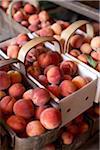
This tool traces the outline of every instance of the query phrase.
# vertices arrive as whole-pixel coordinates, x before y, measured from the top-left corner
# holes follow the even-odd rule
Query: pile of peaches
[[[19,71],[11,70],[7,71],[1,70],[0,73],[0,120],[4,120],[7,125],[16,133],[19,137],[38,136],[48,131],[56,128],[60,126],[61,122],[61,115],[60,111],[56,108],[53,108],[49,103],[52,98],[50,96],[49,92],[45,89],[37,87],[35,88],[30,88],[25,85],[25,81],[22,79],[24,79],[22,75]]]

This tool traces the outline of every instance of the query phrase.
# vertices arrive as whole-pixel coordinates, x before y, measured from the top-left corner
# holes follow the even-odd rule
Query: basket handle
[[[61,35],[61,39],[63,39],[65,41],[64,46],[64,53],[68,52],[66,53],[68,53],[70,49],[70,45],[69,41],[71,36],[75,33],[75,31],[81,27],[81,26],[86,25],[86,33],[87,37],[91,38],[95,35],[94,34],[93,26],[90,24],[91,23],[86,20],[80,20],[78,21],[77,21],[71,24],[68,28],[63,31]]]
[[[20,50],[18,54],[18,59],[24,63],[25,63],[26,58],[27,54],[31,49],[39,44],[46,42],[48,42],[48,47],[50,43],[53,44],[54,44],[54,51],[59,51],[57,52],[61,53],[61,46],[59,42],[59,40],[58,42],[55,38],[51,37],[35,37],[35,38],[25,44]]]

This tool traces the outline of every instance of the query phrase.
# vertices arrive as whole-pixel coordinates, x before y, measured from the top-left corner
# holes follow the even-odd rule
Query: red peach
[[[21,99],[16,102],[15,103],[13,107],[13,112],[18,116],[20,116],[26,119],[31,119],[29,118],[33,117],[34,113],[34,104],[33,106],[32,101],[24,100],[25,99]]]
[[[50,22],[48,21],[44,22],[41,22],[41,28],[49,27],[50,26]]]
[[[91,54],[92,58],[97,61],[100,61],[100,51],[95,52],[97,51],[92,51]]]
[[[86,85],[87,83],[87,81],[85,80],[86,79],[80,76],[77,76],[73,78],[72,81],[76,86],[78,89],[79,89]]]
[[[47,12],[47,11],[44,10],[40,12],[39,15],[39,19],[41,22],[45,22],[49,20],[49,16]]]
[[[47,27],[43,28],[35,32],[40,36],[44,36],[42,37],[47,36],[53,36],[54,32],[53,31],[50,27]]]
[[[72,133],[73,135],[77,135],[79,131],[77,130],[79,130],[77,125],[73,124],[68,126],[67,127],[68,132]]]
[[[36,25],[32,24],[27,28],[32,32],[34,32],[38,30],[38,26]]]
[[[23,94],[25,91],[25,87],[20,83],[16,83],[12,85],[9,89],[9,95],[12,96],[17,99],[21,98]]]
[[[84,37],[81,35],[75,35],[70,38],[70,43],[73,48],[80,48],[84,40]]]
[[[5,95],[6,97],[6,93],[4,91],[0,90],[0,101]]]
[[[55,24],[51,25],[51,29],[53,30],[56,35],[60,35],[62,31],[62,28],[60,24],[57,23],[53,23]]]
[[[55,108],[49,107],[51,108],[47,108],[41,113],[40,117],[40,121],[45,128],[49,130],[49,129],[53,129],[58,127],[60,125],[61,121],[61,114],[59,110]]]
[[[21,46],[25,44],[25,42],[26,44],[29,39],[30,38],[26,35],[28,34],[23,34],[25,33],[21,34],[17,37],[17,44]]]
[[[7,55],[11,58],[17,58],[19,50],[20,50],[19,46],[15,45],[10,45],[9,47],[8,45],[7,51]]]
[[[32,100],[34,104],[38,106],[42,106],[49,102],[50,98],[50,94],[49,93],[46,89],[40,88],[35,88],[32,93]]]
[[[47,87],[49,91],[55,95],[57,97],[61,96],[60,95],[60,90],[58,85],[51,84],[53,85],[50,85]]]
[[[48,65],[44,70],[44,75],[46,75],[49,69],[55,66],[56,65]]]
[[[19,10],[22,6],[22,1],[16,1],[13,6],[13,7],[15,10]]]
[[[61,78],[61,75],[59,67],[55,66],[51,68],[47,71],[47,76],[48,82],[54,84],[58,84],[61,80],[62,76]]]
[[[23,94],[23,98],[26,100],[31,100],[32,96],[32,93],[34,89],[30,89],[24,92],[26,93]]]
[[[85,43],[81,45],[83,46],[80,47],[81,52],[86,54],[90,54],[92,50],[92,49],[89,43]]]
[[[35,117],[36,119],[40,119],[40,116],[43,111],[48,107],[46,106],[38,106],[40,107],[36,107],[35,110]]]
[[[63,132],[61,136],[62,140],[63,140],[63,144],[67,144],[67,145],[72,143],[74,139],[74,135],[71,133],[67,131],[65,132]]]
[[[69,52],[70,54],[71,55],[77,58],[80,54],[81,54],[79,50],[75,49],[73,49]]]
[[[73,82],[69,80],[65,80],[61,82],[60,87],[60,91],[62,96],[69,96],[67,95],[71,94],[77,90],[77,88]]]
[[[7,124],[11,129],[17,133],[23,132],[24,131],[26,126],[26,122],[22,117],[14,115],[10,116],[7,120]]]
[[[65,74],[63,77],[64,80],[72,80],[72,77],[69,75]]]
[[[49,144],[47,145],[40,150],[56,150],[55,145],[53,144]]]
[[[24,20],[24,16],[22,11],[18,10],[13,16],[13,17],[16,22],[22,22],[20,21]]]
[[[5,90],[6,89],[10,86],[11,82],[9,77],[5,71],[0,71],[0,90]]]
[[[36,67],[30,66],[27,68],[27,72],[32,76],[36,78],[38,78],[38,77],[41,73],[40,67]]]
[[[81,61],[87,64],[89,62],[87,60],[87,56],[84,54],[80,54],[77,58]]]
[[[39,75],[38,78],[39,82],[45,86],[49,85],[48,84],[48,81],[46,76],[44,75]]]
[[[30,16],[28,20],[29,23],[32,24],[36,25],[40,22],[38,14],[34,14]]]
[[[8,0],[2,0],[1,2],[1,6],[5,9],[7,9],[9,5],[10,1]]]
[[[42,125],[39,120],[34,120],[36,121],[32,121],[28,123],[26,127],[26,131],[27,135],[31,137],[32,136],[38,136],[44,133],[45,133],[45,129]]]
[[[91,46],[93,50],[95,50],[100,49],[100,36],[98,36],[94,37],[91,41]]]
[[[13,110],[13,106],[16,101],[16,99],[10,96],[6,96],[3,98],[2,99],[0,102],[0,109],[1,109],[3,113],[8,114],[12,114]]]
[[[26,27],[30,26],[29,25],[28,21],[24,20],[22,22],[21,20],[21,25],[25,26]]]
[[[36,8],[30,4],[28,2],[24,7],[24,11],[29,14],[32,14],[36,12]]]

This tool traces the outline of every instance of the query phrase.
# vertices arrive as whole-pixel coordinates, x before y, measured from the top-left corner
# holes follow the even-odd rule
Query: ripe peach
[[[44,28],[43,28],[35,32],[40,36],[53,36],[54,32],[53,31],[50,27],[46,27]]]
[[[89,43],[85,43],[81,45],[83,46],[80,47],[81,52],[86,54],[90,54],[92,50],[92,49]]]
[[[13,7],[15,10],[19,10],[22,6],[22,1],[16,1],[13,6]]]
[[[60,24],[57,23],[53,23],[55,24],[51,25],[51,29],[53,30],[56,35],[60,35],[62,31],[62,28]]]
[[[81,122],[78,126],[79,132],[79,134],[82,134],[88,131],[89,130],[89,126],[88,123],[87,123],[85,121]]]
[[[9,77],[5,71],[0,71],[0,90],[5,90],[6,89],[10,86],[11,82]]]
[[[100,51],[95,52],[97,51],[92,51],[91,54],[92,58],[97,61],[100,61]]]
[[[44,28],[50,26],[50,22],[48,21],[44,22],[41,22],[41,28]]]
[[[39,15],[39,19],[41,22],[45,22],[49,20],[49,16],[47,12],[47,11],[44,10],[40,12]]]
[[[62,96],[69,96],[67,95],[71,94],[77,90],[77,88],[73,82],[69,80],[65,80],[61,82],[60,87],[60,91]]]
[[[87,56],[84,54],[80,54],[77,58],[81,61],[87,64],[89,62],[87,60]]]
[[[48,65],[44,70],[44,75],[46,75],[49,69],[55,66],[56,65]]]
[[[40,88],[35,88],[32,93],[32,100],[34,104],[38,106],[42,106],[49,102],[50,98],[50,94],[49,93],[46,89]]]
[[[44,75],[39,75],[38,78],[39,82],[45,86],[49,85],[48,84],[48,81],[46,76]]]
[[[54,84],[58,84],[61,80],[62,76],[61,78],[61,75],[59,67],[55,66],[51,68],[47,71],[47,76],[48,82]]]
[[[40,117],[40,121],[45,128],[49,130],[49,129],[53,129],[58,127],[60,125],[61,121],[61,114],[59,110],[55,108],[50,107],[48,108],[47,108],[41,113]]]
[[[25,87],[20,83],[16,83],[12,85],[9,89],[9,95],[12,96],[17,99],[21,98],[23,94],[25,91]]]
[[[61,137],[63,141],[63,144],[67,144],[67,145],[72,143],[74,139],[74,135],[71,133],[67,131],[66,131],[62,133]]]
[[[99,117],[100,115],[100,106],[98,104],[96,107],[95,105],[94,111]]]
[[[29,25],[28,21],[24,20],[22,22],[21,20],[21,25],[25,26],[26,27],[30,26]]]
[[[26,35],[28,34],[23,34],[25,33],[21,34],[17,37],[17,44],[21,46],[25,44],[29,39],[30,38]]]
[[[72,77],[69,75],[65,74],[63,77],[64,80],[72,80]]]
[[[36,121],[32,121],[28,123],[26,127],[26,131],[27,135],[31,137],[32,136],[38,136],[44,133],[45,133],[46,130],[45,129],[42,125],[39,120],[34,120]]]
[[[35,110],[35,117],[36,119],[40,119],[40,116],[43,111],[48,107],[46,106],[38,106],[40,107],[36,107]]]
[[[71,55],[77,58],[80,54],[81,54],[79,50],[75,49],[73,49],[69,52],[70,54]]]
[[[32,24],[27,28],[32,32],[34,32],[38,30],[38,26],[36,25]]]
[[[3,113],[8,114],[12,114],[13,110],[13,106],[16,101],[16,99],[10,96],[6,96],[3,98],[2,99],[0,102],[0,109],[1,109]]]
[[[79,131],[78,130],[78,126],[74,124],[67,126],[68,133],[69,132],[73,134],[73,135],[77,135]]]
[[[22,76],[20,72],[19,71],[11,70],[7,72],[8,75],[10,79],[12,84],[22,82]]]
[[[87,81],[85,80],[86,79],[80,76],[77,76],[73,78],[72,81],[76,86],[78,89],[79,89],[86,85],[87,83]]]
[[[38,78],[38,77],[41,73],[40,67],[29,66],[27,69],[27,72],[32,76],[36,78]]]
[[[22,22],[20,21],[24,20],[24,16],[22,11],[18,10],[13,16],[13,17],[16,22]]]
[[[29,118],[33,117],[34,113],[34,106],[32,102],[33,101],[23,100],[25,99],[21,99],[16,102],[15,103],[13,107],[13,112],[18,116],[20,116],[26,119],[31,119]]]
[[[32,14],[36,12],[36,8],[30,4],[28,2],[24,7],[24,11],[29,14]]]
[[[32,96],[32,93],[34,89],[30,89],[24,92],[26,93],[23,94],[23,98],[26,100],[31,100]]]
[[[73,48],[80,48],[84,40],[84,37],[81,35],[75,35],[70,38],[70,43]]]
[[[37,24],[40,22],[38,14],[34,14],[30,16],[28,20],[29,24],[39,25]]]
[[[77,73],[78,69],[78,67],[76,63],[71,61],[65,60],[67,61],[62,61],[60,65],[60,70],[61,70],[63,74],[65,74],[73,76]]]
[[[94,37],[91,41],[91,46],[93,50],[95,50],[100,49],[100,36],[98,36]]]
[[[23,132],[24,131],[26,126],[26,122],[22,117],[14,115],[10,116],[7,120],[7,122],[6,122],[9,127],[14,131],[17,133]]]
[[[19,50],[20,50],[19,46],[15,45],[10,45],[9,47],[8,45],[7,51],[7,55],[11,58],[17,58]]]
[[[10,1],[8,0],[2,0],[1,2],[1,6],[5,9],[7,9],[9,5]]]
[[[47,145],[40,150],[56,150],[56,148],[54,144],[49,144]]]
[[[6,97],[6,93],[4,91],[0,90],[0,101],[5,95]]]
[[[57,97],[61,96],[60,95],[60,89],[58,85],[51,84],[53,85],[50,85],[47,87],[49,91],[55,95]]]

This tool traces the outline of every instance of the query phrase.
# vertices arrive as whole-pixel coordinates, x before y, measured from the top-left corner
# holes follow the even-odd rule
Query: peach
[[[95,105],[94,111],[99,117],[100,115],[100,106],[98,104],[96,107]]]
[[[48,107],[46,106],[38,106],[40,107],[36,107],[35,110],[35,117],[36,119],[40,119],[40,116],[43,111]]]
[[[29,39],[28,35],[23,33],[24,34],[20,34],[17,38],[17,44],[21,46],[23,46],[26,42],[27,44],[27,42]]]
[[[78,126],[74,124],[67,126],[68,133],[69,132],[73,134],[73,135],[77,135],[79,131],[78,130]]]
[[[17,83],[23,82],[22,81],[22,75],[19,71],[11,70],[7,72],[8,75],[10,79],[12,84]]]
[[[48,82],[54,84],[58,84],[61,80],[62,76],[61,78],[61,75],[59,67],[55,66],[53,67],[51,67],[47,72],[47,76]]]
[[[19,50],[20,50],[19,46],[15,45],[10,45],[9,47],[8,45],[7,51],[7,55],[11,58],[17,58]]]
[[[86,54],[90,54],[92,50],[92,49],[89,43],[85,43],[81,45],[83,46],[80,47],[81,52]]]
[[[46,130],[45,129],[42,125],[39,120],[34,120],[36,121],[32,121],[28,123],[26,127],[26,131],[27,135],[31,137],[34,136],[38,136],[44,133],[45,133]]]
[[[12,96],[17,99],[21,98],[23,94],[25,91],[25,87],[20,83],[16,83],[14,84],[10,87],[8,91],[9,91],[9,95]]]
[[[41,22],[41,28],[44,28],[50,26],[50,22],[48,21],[44,22]]]
[[[1,2],[1,6],[5,9],[7,9],[9,5],[10,1],[8,0],[2,0]]]
[[[73,48],[80,48],[84,40],[84,37],[81,35],[73,35],[70,39],[70,43]]]
[[[32,76],[36,78],[38,78],[38,77],[41,73],[41,71],[39,67],[30,66],[27,68],[27,72]]]
[[[27,28],[32,32],[34,32],[38,30],[38,26],[36,25],[32,24]]]
[[[60,35],[62,31],[62,28],[60,24],[56,23],[55,22],[52,26],[51,24],[51,28],[56,35]]]
[[[73,78],[72,81],[76,86],[78,89],[79,89],[86,85],[87,83],[86,79],[80,76],[77,76]]]
[[[44,10],[40,12],[39,15],[39,19],[41,22],[45,22],[49,20],[49,16],[47,12],[47,11]]]
[[[0,109],[1,109],[3,113],[8,114],[12,114],[13,110],[13,106],[16,101],[16,99],[10,96],[6,96],[3,98],[2,99],[0,102]]]
[[[42,37],[47,36],[53,36],[54,32],[53,31],[50,27],[47,27],[43,28],[35,32],[40,36],[44,36]]]
[[[62,61],[60,65],[60,69],[63,74],[65,74],[73,76],[78,72],[78,67],[76,63],[75,62],[66,60],[67,61]]]
[[[91,54],[92,58],[97,61],[100,61],[100,51],[92,51]]]
[[[91,46],[93,50],[95,50],[100,49],[100,36],[98,36],[94,37],[91,41]]]
[[[71,55],[77,58],[80,54],[81,54],[79,50],[75,49],[73,49],[68,53]]]
[[[87,123],[85,121],[81,122],[78,126],[79,132],[79,134],[82,134],[88,131],[89,130],[89,126],[88,123]]]
[[[44,70],[44,75],[46,75],[49,69],[55,66],[56,65],[48,65]]]
[[[21,20],[21,25],[25,26],[26,27],[30,26],[29,25],[28,21],[24,20],[22,22]]]
[[[13,16],[14,20],[17,22],[22,22],[20,21],[24,20],[24,15],[22,11],[18,10]]]
[[[11,82],[9,77],[5,71],[0,71],[0,90],[5,90],[6,89],[10,86]]]
[[[63,80],[60,85],[60,91],[62,96],[69,96],[67,95],[71,94],[77,90],[77,88],[73,82],[69,80]]]
[[[0,101],[5,95],[6,97],[6,93],[4,91],[0,90]]]
[[[72,80],[72,77],[69,75],[65,74],[63,77],[64,80]]]
[[[34,113],[34,106],[32,102],[33,101],[23,100],[25,99],[20,99],[16,102],[15,103],[13,107],[13,112],[18,116],[20,116],[26,119],[31,119],[29,118],[33,117]]]
[[[65,143],[67,145],[72,143],[74,139],[74,135],[71,133],[67,131],[66,131],[62,133],[61,137],[64,145]]]
[[[54,144],[49,144],[47,145],[40,150],[56,150],[56,148]]]
[[[87,56],[86,54],[80,54],[77,58],[81,61],[87,64],[88,63]]]
[[[61,122],[61,114],[59,110],[55,108],[49,107],[50,108],[46,108],[41,114],[40,117],[40,121],[45,128],[49,130],[50,129],[54,129],[58,127],[59,127],[59,126]]]
[[[31,100],[32,96],[32,93],[34,89],[30,89],[24,92],[26,93],[23,94],[23,98],[26,100]]]
[[[7,122],[6,122],[9,127],[14,131],[17,133],[23,132],[24,131],[26,126],[26,122],[22,117],[14,115],[10,116],[7,120]]]
[[[22,6],[22,1],[18,1],[14,3],[13,7],[15,10],[19,10]]]
[[[75,124],[80,124],[84,119],[83,115],[82,114],[80,115],[74,119]]]
[[[36,12],[36,8],[30,4],[28,2],[24,7],[24,11],[29,14],[32,14]]]
[[[48,81],[46,76],[44,75],[39,75],[38,78],[39,82],[45,86],[49,85],[48,84]]]
[[[38,25],[39,21],[40,22],[38,14],[34,14],[30,16],[28,20],[29,24],[33,24],[31,25],[35,24],[33,25]]]
[[[38,106],[42,106],[49,102],[50,98],[50,94],[49,93],[46,89],[40,88],[35,88],[32,93],[32,100],[34,104]]]
[[[51,84],[53,85],[50,85],[47,87],[49,91],[55,95],[57,97],[61,96],[60,95],[60,89],[58,85]]]

